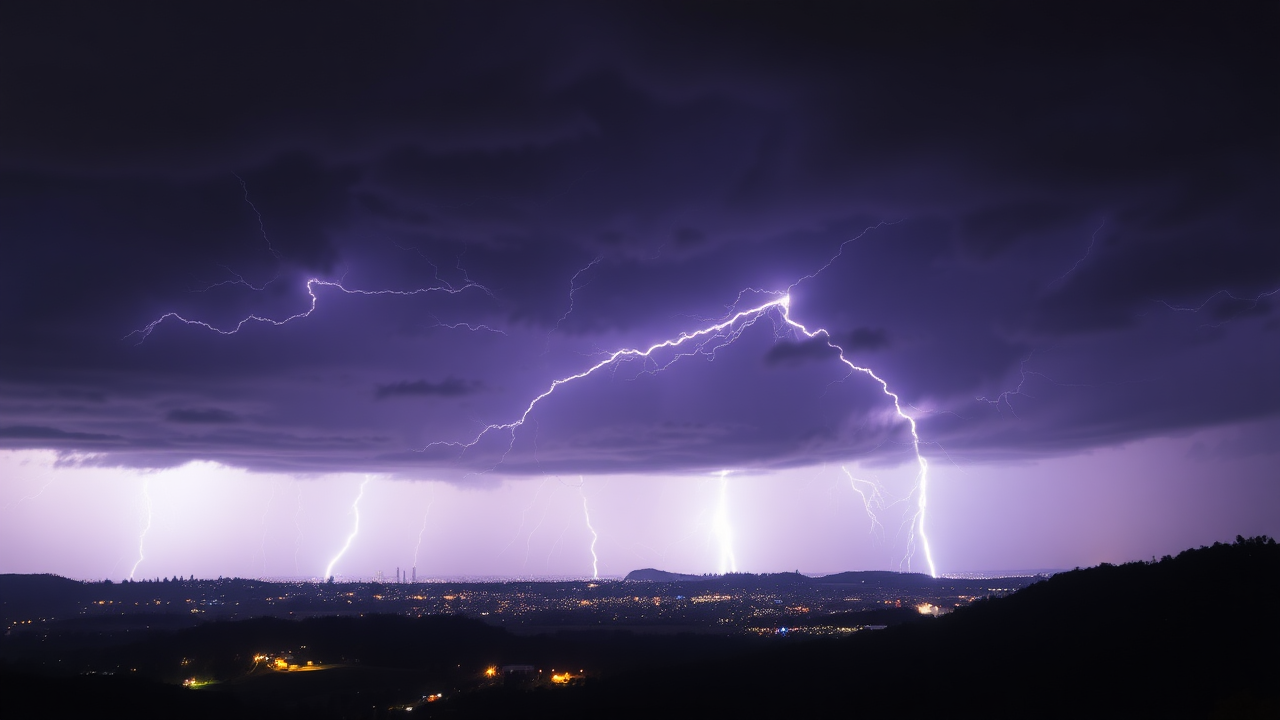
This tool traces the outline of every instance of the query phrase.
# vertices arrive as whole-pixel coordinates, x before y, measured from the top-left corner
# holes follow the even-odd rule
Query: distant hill
[[[0,617],[8,618],[21,617],[46,617],[61,616],[77,607],[84,589],[84,583],[51,574],[0,574]]]
[[[853,585],[865,587],[926,588],[935,586],[942,582],[928,575],[917,573],[902,573],[890,571],[853,571],[824,576],[813,579],[818,583],[824,585]]]
[[[751,573],[733,573],[700,575],[676,573],[650,568],[631,571],[625,576],[624,581],[639,582],[713,582],[738,586],[766,586],[784,584],[789,586],[804,585],[847,585],[868,588],[890,587],[900,589],[930,588],[949,581],[935,579],[925,574],[888,571],[850,571],[815,578],[792,572],[755,574]]]
[[[633,582],[695,582],[716,579],[717,576],[674,573],[650,568],[646,568],[632,571],[624,577],[624,581]]]

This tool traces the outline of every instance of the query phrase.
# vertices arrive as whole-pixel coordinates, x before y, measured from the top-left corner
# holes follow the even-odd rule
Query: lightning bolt
[[[232,173],[240,183],[244,194],[244,200],[254,212],[258,220],[261,234],[266,244],[268,249],[277,260],[282,260],[282,256],[272,245],[267,235],[262,215],[251,200],[250,200],[246,182],[238,174]]]
[[[435,489],[433,485],[432,489],[431,498],[428,503],[424,514],[421,527],[417,539],[417,543],[415,547],[412,567],[416,573],[416,568],[418,563],[419,553],[424,533],[427,528],[427,521],[435,499]]]
[[[468,442],[440,441],[429,443],[422,451],[442,446],[456,448],[463,452],[473,447],[490,433],[502,430],[509,432],[511,438],[508,453],[514,444],[517,430],[527,422],[537,405],[562,385],[587,377],[602,369],[613,366],[623,360],[636,359],[649,361],[657,351],[670,348],[680,348],[687,345],[693,349],[679,353],[663,364],[654,366],[649,372],[656,372],[664,369],[681,358],[696,354],[714,355],[715,350],[730,343],[773,308],[784,307],[789,301],[789,296],[784,295],[752,309],[739,312],[720,322],[690,333],[683,333],[676,338],[658,342],[644,349],[625,349],[614,351],[584,371],[554,380],[546,390],[532,399],[518,418],[512,422],[486,425]]]
[[[572,277],[570,281],[569,298],[569,307],[563,315],[559,318],[548,332],[548,337],[557,330],[562,322],[567,319],[574,309],[574,296],[577,291],[585,287],[586,283],[580,286],[577,283],[578,279],[583,273],[587,272],[603,260],[603,255],[599,255],[588,264],[576,272]]]
[[[484,425],[469,441],[438,441],[427,444],[420,453],[440,446],[459,450],[459,457],[491,433],[503,431],[509,434],[510,442],[495,468],[502,463],[514,447],[517,432],[530,418],[537,406],[561,386],[589,376],[605,368],[616,370],[624,361],[637,360],[642,363],[642,372],[653,374],[664,370],[682,358],[699,355],[714,359],[718,350],[733,342],[763,317],[776,317],[783,327],[808,339],[820,339],[837,354],[839,361],[848,368],[848,377],[860,373],[874,380],[893,404],[897,417],[908,425],[918,469],[913,490],[917,505],[911,523],[906,561],[908,567],[919,542],[932,576],[938,576],[926,532],[928,478],[929,464],[923,454],[916,419],[904,411],[900,396],[889,388],[888,383],[869,368],[860,366],[851,361],[825,328],[817,327],[811,330],[791,316],[791,293],[804,282],[815,278],[829,268],[841,257],[846,246],[878,228],[896,223],[882,221],[840,244],[834,254],[818,269],[798,279],[781,292],[749,288],[741,291],[731,308],[736,308],[749,292],[773,297],[756,307],[733,312],[723,319],[696,330],[641,348],[627,348],[614,351],[583,371],[553,380],[545,391],[533,397],[514,421]],[[472,281],[462,270],[466,284],[456,288],[449,286],[425,288],[407,291],[350,289],[338,282],[309,279],[306,286],[311,301],[308,310],[278,320],[250,314],[230,329],[219,328],[203,321],[187,319],[176,313],[168,313],[126,336],[140,335],[139,344],[161,323],[171,318],[187,324],[200,326],[223,335],[234,334],[251,321],[279,325],[309,316],[317,307],[316,286],[331,288],[353,295],[414,295],[433,292],[459,293],[475,287],[492,295],[488,289]],[[598,259],[577,272],[571,284],[571,312],[573,292],[577,289],[576,278],[597,263]],[[665,350],[675,351],[664,362],[656,354]],[[457,267],[462,271],[460,254]]]
[[[24,502],[36,499],[42,495],[53,482],[53,477],[51,474],[36,492],[24,496],[16,501],[11,502],[6,504],[4,508],[6,511],[11,507],[20,505]]]
[[[910,560],[914,553],[915,541],[917,533],[932,577],[938,577],[925,528],[926,522],[928,479],[928,462],[922,453],[916,420],[902,409],[901,397],[889,389],[888,383],[869,368],[858,366],[846,357],[844,349],[833,341],[829,332],[822,328],[816,328],[812,331],[790,317],[789,293],[781,306],[781,316],[786,323],[809,339],[820,338],[831,348],[837,351],[839,360],[849,368],[851,374],[857,372],[868,376],[879,384],[884,394],[892,400],[897,416],[908,424],[912,441],[912,447],[918,466],[915,487],[917,503],[908,544],[907,565],[910,569]],[[807,276],[793,285],[790,289],[812,276]]]
[[[598,557],[595,549],[598,539],[598,534],[594,529],[591,522],[587,500],[582,485],[579,485],[579,492],[582,499],[583,508],[586,525],[592,536],[592,541],[590,545],[590,551],[592,558],[592,580],[599,580],[598,569]]]
[[[873,509],[873,504],[879,506],[883,511],[884,507],[884,501],[880,486],[873,482],[854,477],[847,468],[841,465],[841,469],[849,479],[851,488],[861,497],[867,514],[872,523],[872,533],[878,528],[883,537],[883,527]],[[864,484],[870,488],[870,496],[859,484]]]
[[[209,284],[198,292],[207,292],[217,287],[229,285],[242,285],[256,291],[262,291],[279,277],[278,273],[269,280],[259,286],[255,286],[238,273],[235,272],[225,265],[219,264],[218,266],[234,277],[234,280],[225,280]]]
[[[774,313],[784,325],[808,339],[820,339],[837,354],[839,361],[847,367],[850,375],[860,373],[874,380],[892,402],[897,416],[908,424],[918,468],[914,491],[918,500],[908,541],[908,566],[918,538],[931,574],[936,577],[936,570],[925,530],[928,481],[928,462],[921,452],[921,444],[915,419],[903,410],[900,396],[889,388],[887,382],[869,368],[857,365],[847,358],[844,349],[833,341],[830,332],[820,327],[811,329],[791,317],[789,292],[802,282],[815,276],[829,264],[791,285],[786,293],[774,293],[777,297],[757,306],[734,313],[724,320],[641,349],[630,348],[615,351],[583,371],[554,380],[546,390],[532,399],[518,418],[511,422],[486,425],[468,442],[439,441],[428,444],[423,450],[444,446],[453,447],[463,452],[473,447],[489,434],[496,431],[508,431],[510,438],[503,460],[514,446],[517,430],[526,423],[539,403],[554,393],[560,386],[586,377],[604,368],[615,367],[622,360],[639,359],[645,362],[645,372],[655,373],[665,369],[680,359],[694,355],[704,355],[714,358],[716,351],[736,340],[745,330],[764,317]],[[653,355],[663,349],[677,349],[677,353],[665,362],[657,363]]]
[[[1027,380],[1027,376],[1031,374],[1043,377],[1041,373],[1033,372],[1029,373],[1026,368],[1026,364],[1031,360],[1031,354],[1021,361],[1019,370],[1020,374],[1020,381],[1014,390],[1001,392],[996,398],[992,399],[982,396],[975,399],[987,403],[999,410],[1002,403],[1015,417],[1019,417],[1011,402],[1010,398],[1014,396],[1020,396],[1034,399],[1034,397],[1024,392],[1023,388]]]
[[[333,568],[349,548],[359,531],[359,523],[360,519],[359,508],[359,503],[363,496],[366,487],[370,480],[367,475],[359,487],[359,491],[352,505],[351,510],[355,517],[355,521],[351,532],[343,546],[337,554],[330,562],[327,567],[324,576],[326,578],[333,578]]]
[[[144,551],[144,545],[145,539],[152,525],[152,501],[149,494],[148,487],[149,480],[144,479],[142,488],[142,492],[145,503],[147,516],[146,525],[141,532],[139,536],[138,553],[138,559],[131,568],[129,576],[130,581],[134,578],[138,566],[142,563],[145,558]]]
[[[246,316],[228,329],[221,328],[204,321],[187,318],[176,312],[166,313],[145,326],[126,335],[122,340],[136,336],[140,336],[137,344],[141,344],[160,324],[167,320],[172,319],[187,325],[198,326],[222,335],[234,335],[250,323],[259,323],[282,326],[296,320],[309,317],[317,308],[318,300],[315,288],[320,287],[332,288],[349,295],[372,296],[384,295],[411,296],[435,293],[457,294],[473,288],[488,292],[484,286],[470,281],[458,288],[446,286],[419,288],[408,290],[367,290],[347,287],[341,282],[327,281],[316,278],[309,278],[305,285],[310,301],[308,309],[280,319],[275,319],[253,314]]]
[[[1240,297],[1227,290],[1219,290],[1211,295],[1198,305],[1194,306],[1182,306],[1174,305],[1164,300],[1156,300],[1170,310],[1177,312],[1188,312],[1197,314],[1204,310],[1212,302],[1216,299],[1224,296],[1228,299],[1240,303],[1249,303],[1247,310],[1255,310],[1266,299],[1280,292],[1280,288],[1260,293],[1253,297]],[[1216,323],[1212,323],[1202,326],[1216,328],[1223,326],[1230,320],[1228,318]]]
[[[446,323],[441,321],[433,316],[435,324],[426,327],[431,328],[435,328],[439,327],[449,329],[453,329],[464,328],[472,332],[479,332],[483,331],[506,336],[509,335],[503,330],[494,328],[484,324],[462,322],[452,323]]]
[[[541,514],[537,523],[532,529],[526,538],[526,551],[522,565],[522,570],[527,568],[529,556],[531,551],[531,543],[533,535],[539,530],[544,523],[550,507],[551,501],[551,497],[555,494],[556,488],[553,488],[551,493],[549,493]]]
[[[713,532],[719,541],[720,547],[719,573],[723,575],[728,572],[737,572],[736,560],[732,548],[732,534],[728,519],[727,495],[729,470],[724,470],[719,473],[720,481],[717,511],[713,517],[712,526]]]
[[[1105,225],[1105,221],[1093,231],[1088,247],[1084,254],[1065,272],[1050,285],[1061,284],[1067,277],[1077,270],[1080,265],[1087,259],[1092,252],[1096,242],[1097,235]]]

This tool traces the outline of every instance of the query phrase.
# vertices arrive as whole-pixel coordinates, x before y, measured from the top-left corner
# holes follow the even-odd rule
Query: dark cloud
[[[393,397],[418,396],[458,397],[478,392],[482,385],[478,382],[469,382],[456,378],[448,378],[440,382],[435,383],[424,380],[410,381],[402,381],[376,386],[375,396],[378,400]]]
[[[775,344],[765,355],[765,362],[770,365],[785,364],[795,364],[808,361],[828,361],[839,352],[830,346],[825,338],[814,338],[801,341],[783,341]]]
[[[144,468],[203,458],[254,469],[468,473],[501,465],[512,472],[768,467],[901,455],[902,431],[878,382],[841,364],[834,350],[787,327],[777,308],[756,319],[738,341],[623,363],[559,386],[620,348],[649,348],[789,291],[791,319],[827,331],[855,363],[871,368],[920,420],[922,438],[956,456],[995,457],[1059,453],[1280,414],[1275,307],[1280,281],[1277,59],[1274,3],[1212,8],[1138,4],[865,5],[692,4],[458,3],[299,14],[281,9],[178,11],[16,6],[0,11],[0,222],[6,242],[0,269],[0,437],[6,447],[50,447]],[[485,425],[513,422],[553,386],[517,432],[493,432],[462,453]],[[391,402],[395,398],[446,397],[449,403]]]
[[[202,424],[223,424],[240,422],[240,418],[236,414],[226,410],[214,408],[205,408],[203,409],[175,409],[168,412],[166,416],[167,421],[175,423]]]
[[[840,344],[847,352],[872,351],[884,348],[889,345],[888,332],[881,328],[857,328],[850,333],[846,342]]]
[[[120,440],[120,436],[77,432],[71,432],[49,427],[27,426],[12,426],[0,428],[0,438],[19,442],[26,441],[42,441],[91,442]]]

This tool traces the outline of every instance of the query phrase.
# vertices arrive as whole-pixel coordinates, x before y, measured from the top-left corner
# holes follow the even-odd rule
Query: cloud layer
[[[850,459],[893,464],[907,457],[905,431],[877,383],[842,366],[829,346],[790,333],[773,310],[715,353],[628,361],[555,389],[516,433],[496,432],[461,451],[488,424],[513,423],[555,379],[582,372],[613,351],[678,337],[791,288],[792,319],[828,331],[853,362],[875,369],[918,420],[927,451],[983,460],[1051,455],[1269,416],[1280,412],[1280,229],[1275,5],[1206,8],[1130,5],[858,7],[699,3],[490,5],[469,3],[369,12],[353,23],[344,13],[224,13],[10,10],[0,32],[0,220],[6,252],[0,283],[0,446],[95,454],[97,462],[159,468],[201,458],[256,470],[454,476],[500,468],[507,473],[689,471],[786,467]]]

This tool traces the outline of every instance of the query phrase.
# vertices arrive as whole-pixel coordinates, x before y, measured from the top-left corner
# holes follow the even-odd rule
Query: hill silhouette
[[[132,643],[102,643],[89,636],[5,638],[5,653],[13,664],[0,663],[0,710],[6,718],[56,700],[62,716],[207,717],[275,716],[318,718],[365,717],[387,698],[414,697],[437,687],[450,693],[447,701],[413,713],[430,717],[806,717],[833,714],[903,718],[1146,717],[1279,718],[1280,620],[1274,609],[1280,549],[1272,538],[1237,538],[1235,542],[1185,551],[1174,558],[1063,572],[1005,597],[983,599],[938,618],[918,615],[916,621],[836,639],[773,640],[743,636],[645,635],[609,630],[520,636],[469,618],[443,616],[326,617],[295,621],[267,618],[209,623],[181,630],[154,630]],[[481,686],[464,678],[476,668],[507,663],[593,668],[586,681],[560,688]],[[292,649],[336,670],[292,676],[251,671],[252,653]],[[847,573],[818,579],[783,573],[768,579],[777,582],[876,582],[874,573]],[[193,695],[176,686],[181,672],[223,677],[223,684]],[[115,677],[74,675],[75,667],[121,667]],[[36,593],[57,593],[56,579],[32,579]],[[718,582],[759,585],[760,577],[731,575]],[[42,665],[33,665],[23,647],[42,648]],[[910,614],[910,608],[876,611]]]
[[[809,642],[742,653],[725,662],[683,664],[601,681],[574,697],[544,698],[546,706],[532,707],[523,699],[518,706],[533,716],[590,717],[651,717],[671,714],[756,717],[819,716],[837,711],[868,717],[1062,717],[1267,717],[1280,717],[1280,692],[1274,680],[1280,675],[1280,619],[1273,608],[1280,569],[1280,549],[1272,538],[1237,538],[1236,542],[1190,550],[1157,562],[1108,565],[1062,573],[1006,597],[984,600],[930,622],[907,624],[842,640]],[[485,706],[483,712],[517,708]]]

